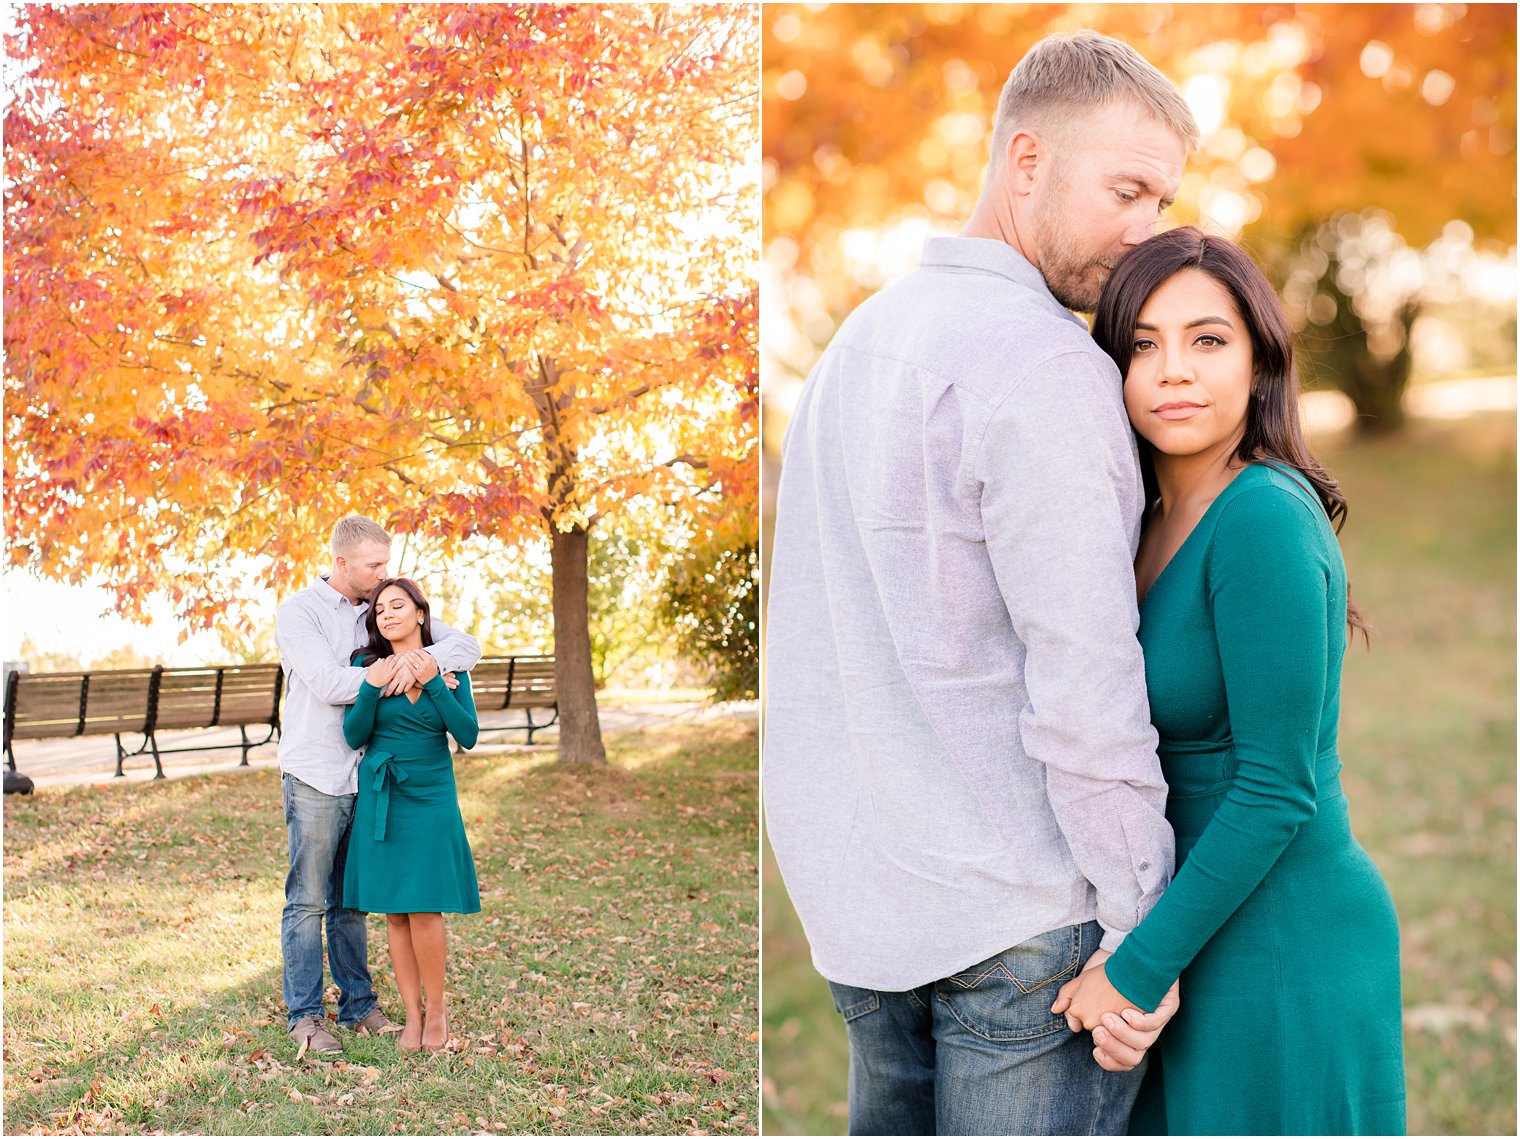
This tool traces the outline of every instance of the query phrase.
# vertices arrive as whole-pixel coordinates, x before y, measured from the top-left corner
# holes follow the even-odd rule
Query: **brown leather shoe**
[[[315,1014],[301,1019],[289,1030],[289,1034],[298,1046],[298,1057],[309,1053],[323,1058],[342,1054],[342,1047],[340,1043],[326,1027],[322,1017]]]
[[[364,1018],[351,1026],[353,1031],[360,1035],[383,1035],[400,1033],[402,1028],[390,1020],[377,1006],[373,1011]]]

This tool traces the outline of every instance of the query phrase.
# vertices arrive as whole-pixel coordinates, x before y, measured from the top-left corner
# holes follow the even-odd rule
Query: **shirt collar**
[[[323,574],[313,584],[312,588],[320,591],[320,595],[330,607],[338,608],[340,603],[345,607],[356,610],[363,610],[363,605],[354,605],[352,601],[330,584],[329,575]]]
[[[995,239],[940,236],[932,236],[926,240],[920,262],[922,268],[970,270],[1002,276],[1033,292],[1051,312],[1086,328],[1087,322],[1061,305],[1051,293],[1042,274],[1021,253],[1005,242]]]

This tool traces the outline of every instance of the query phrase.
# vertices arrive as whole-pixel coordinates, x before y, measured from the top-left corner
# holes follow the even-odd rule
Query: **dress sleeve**
[[[382,689],[364,679],[354,703],[347,708],[344,715],[343,728],[345,740],[351,748],[359,748],[367,742],[372,734],[378,701]]]
[[[1104,966],[1111,984],[1138,1006],[1150,1012],[1208,940],[1255,889],[1317,807],[1315,773],[1329,671],[1344,645],[1331,652],[1331,636],[1345,636],[1327,607],[1335,549],[1324,541],[1322,524],[1308,504],[1278,487],[1249,488],[1223,507],[1210,550],[1206,579],[1222,670],[1236,772],[1227,793],[1162,899]]]
[[[450,690],[440,676],[436,675],[425,684],[423,690],[433,701],[443,718],[448,732],[462,748],[468,749],[474,746],[478,737],[478,721],[468,673],[461,673],[457,675],[459,682],[457,689]]]

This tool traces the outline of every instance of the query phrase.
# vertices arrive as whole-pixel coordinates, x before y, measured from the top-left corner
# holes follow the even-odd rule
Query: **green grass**
[[[284,1030],[279,941],[286,842],[277,772],[255,770],[151,784],[47,791],[5,801],[5,1131],[13,1133],[410,1134],[424,1133],[659,1134],[756,1132],[758,1090],[755,728],[723,720],[609,736],[613,768],[589,772],[560,771],[546,754],[470,755],[457,761],[461,804],[479,870],[483,912],[449,919],[451,1020],[459,1051],[420,1058],[400,1053],[391,1041],[342,1034],[342,1061],[299,1060]],[[371,918],[370,959],[383,1007],[400,1014],[384,946],[383,918]]]
[[[1322,459],[1341,480],[1352,506],[1343,541],[1355,597],[1368,610],[1376,631],[1371,650],[1349,653],[1344,676],[1341,749],[1355,829],[1390,883],[1401,918],[1409,1134],[1514,1134],[1516,1125],[1515,844],[1515,418],[1509,414],[1445,423],[1416,421],[1398,438],[1319,447]],[[807,947],[768,852],[764,862],[764,1131],[768,1134],[839,1134],[845,1127],[846,1044],[826,987],[808,965]]]

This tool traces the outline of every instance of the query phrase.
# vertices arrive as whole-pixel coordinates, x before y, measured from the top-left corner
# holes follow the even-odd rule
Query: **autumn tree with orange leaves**
[[[1395,304],[1376,314],[1349,282],[1376,253],[1356,237],[1386,227],[1419,247],[1438,239],[1449,222],[1466,226],[1472,244],[1502,251],[1515,244],[1516,8],[1498,4],[786,4],[764,8],[765,232],[781,303],[798,335],[777,350],[782,367],[801,376],[844,316],[893,274],[873,264],[871,236],[900,227],[956,227],[969,215],[980,188],[996,100],[1011,67],[1044,35],[1090,27],[1127,41],[1176,82],[1199,109],[1204,146],[1189,162],[1171,218],[1244,239],[1281,284],[1313,267],[1302,289],[1319,303],[1299,306],[1309,352],[1355,401],[1369,427],[1397,427],[1412,308]]]
[[[550,535],[563,763],[604,763],[587,632],[587,540],[598,520],[651,496],[702,518],[708,530],[740,525],[755,503],[756,306],[751,159],[758,144],[757,16],[747,8],[519,5],[106,6],[23,9],[7,53],[29,68],[6,118],[5,419],[10,563],[53,578],[109,580],[124,613],[141,616],[146,595],[168,591],[195,625],[248,624],[239,602],[252,588],[287,592],[305,582],[335,518],[356,509],[449,553],[478,535],[511,541]]]

